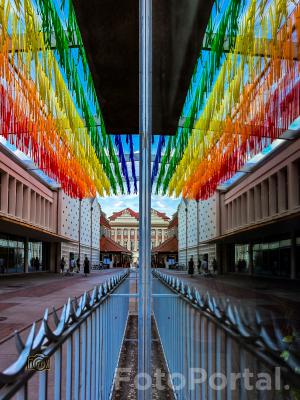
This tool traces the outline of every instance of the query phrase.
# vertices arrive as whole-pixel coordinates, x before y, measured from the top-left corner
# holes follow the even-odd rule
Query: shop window
[[[235,245],[235,271],[240,273],[244,272],[248,272],[249,266],[249,245]]]

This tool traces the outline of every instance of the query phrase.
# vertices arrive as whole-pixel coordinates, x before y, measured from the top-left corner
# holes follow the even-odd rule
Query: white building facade
[[[114,213],[109,218],[111,229],[111,238],[116,242],[132,252],[133,262],[138,262],[139,240],[139,213],[129,208],[125,209]],[[167,237],[167,232],[170,219],[165,214],[154,209],[151,209],[151,247],[153,248],[161,244]]]
[[[90,266],[99,265],[100,259],[100,224],[101,208],[97,198],[89,198],[81,200],[71,198],[61,191],[61,214],[60,212],[61,220],[59,225],[61,228],[61,235],[69,238],[69,242],[62,243],[61,248],[61,257],[64,257],[68,266],[71,258],[75,259],[76,261],[80,253],[80,262],[83,267],[83,261],[86,255],[90,261]],[[80,246],[80,252],[79,251],[79,244]]]
[[[193,256],[196,267],[197,265],[198,255],[201,261],[202,259],[207,258],[209,267],[216,256],[216,248],[215,244],[210,244],[207,242],[216,236],[216,196],[214,196],[209,199],[201,201],[189,200],[182,200],[178,207],[178,236],[179,258],[179,265],[183,265],[186,267],[191,256]]]

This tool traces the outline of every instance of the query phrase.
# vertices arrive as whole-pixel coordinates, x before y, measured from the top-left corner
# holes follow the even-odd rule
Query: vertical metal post
[[[92,250],[93,242],[92,244],[93,236],[93,203],[95,199],[96,198],[92,198],[91,200],[90,209],[91,216],[90,219],[91,223],[90,230],[90,268],[92,268]]]
[[[140,175],[139,188],[140,192],[139,207],[140,214],[139,227],[140,235],[139,258],[139,312],[138,335],[138,373],[150,377],[151,375],[151,245],[151,148],[152,122],[152,0],[139,0],[139,55],[140,59],[139,64],[139,99],[140,151]],[[138,395],[138,400],[151,400],[151,385],[147,385],[149,386],[146,390],[139,390]],[[139,384],[146,384],[145,380]]]
[[[78,254],[79,262],[81,265],[81,212],[82,200],[80,197],[79,202],[79,210],[78,227]]]
[[[186,233],[185,231],[186,235],[186,270],[188,267],[188,214],[187,201],[185,202],[186,206],[185,210],[186,214]]]
[[[196,200],[197,208],[197,219],[196,223],[197,229],[197,265],[198,267],[199,259],[199,199]]]

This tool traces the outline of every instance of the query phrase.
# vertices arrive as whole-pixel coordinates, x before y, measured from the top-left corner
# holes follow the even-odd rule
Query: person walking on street
[[[84,275],[86,278],[88,273],[89,275],[90,271],[90,264],[89,260],[87,256],[85,256],[84,263]]]
[[[60,263],[60,268],[62,275],[64,273],[64,269],[66,264],[66,262],[63,256]]]
[[[200,257],[198,259],[197,270],[198,268],[198,274],[201,274],[201,265],[202,265]]]
[[[76,272],[79,273],[80,271],[80,261],[79,256],[76,261],[76,265],[77,269]]]
[[[191,257],[188,264],[188,273],[192,278],[194,274],[194,265],[193,256],[191,256]]]
[[[39,259],[37,256],[34,261],[34,265],[35,271],[39,271],[40,267],[40,264]]]

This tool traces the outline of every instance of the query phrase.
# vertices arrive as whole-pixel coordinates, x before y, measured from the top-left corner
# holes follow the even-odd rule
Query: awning
[[[203,244],[207,243],[240,244],[252,242],[260,242],[276,240],[277,237],[290,238],[293,232],[300,235],[300,212],[296,212],[291,214],[271,219],[271,220],[247,226],[237,230],[233,231],[221,236],[216,237],[209,241],[203,242]]]
[[[30,239],[38,240],[48,242],[71,242],[73,241],[64,236],[51,232],[47,230],[19,220],[16,220],[15,217],[11,217],[2,215],[0,215],[0,232],[5,234],[9,234],[22,237],[26,237]]]
[[[167,254],[174,253],[178,253],[178,240],[176,236],[169,238],[162,243],[158,246],[152,249],[152,254],[164,253]]]
[[[110,238],[103,235],[100,240],[100,252],[103,253],[119,253],[126,254],[130,255],[131,253],[129,250],[124,247],[120,245]]]

